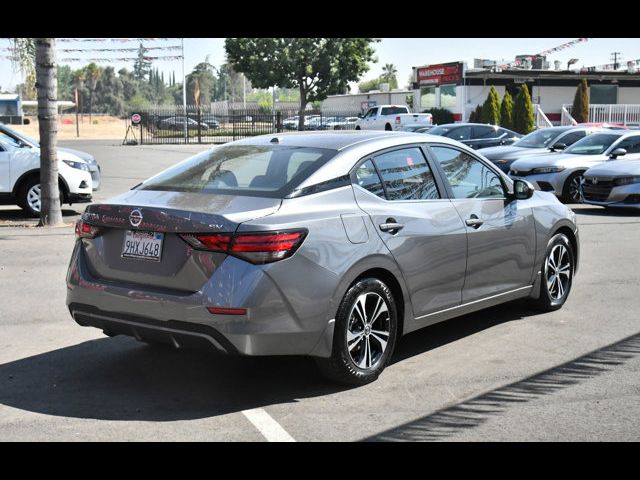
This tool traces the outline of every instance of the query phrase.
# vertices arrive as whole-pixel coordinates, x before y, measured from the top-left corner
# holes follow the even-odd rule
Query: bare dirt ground
[[[79,129],[80,137],[77,136],[75,120],[75,115],[64,115],[59,117],[58,128],[58,139],[65,140],[74,140],[79,138],[84,140],[93,139],[117,139],[122,140],[125,136],[128,120],[123,119],[111,116],[93,116],[90,122],[89,114],[79,118]],[[31,122],[27,125],[11,125],[12,128],[33,138],[39,138],[38,125],[37,117],[28,117]]]

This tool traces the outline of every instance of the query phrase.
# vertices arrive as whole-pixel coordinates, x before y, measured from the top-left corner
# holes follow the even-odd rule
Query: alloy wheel
[[[584,182],[584,178],[583,175],[578,175],[571,180],[569,184],[569,195],[573,203],[584,203],[583,191],[582,187]]]
[[[545,275],[549,294],[553,301],[558,301],[564,296],[570,287],[571,273],[571,258],[567,248],[563,245],[555,245],[552,249],[547,258],[545,264]]]
[[[375,368],[383,356],[389,342],[391,326],[389,308],[384,298],[376,292],[367,292],[358,296],[351,310],[347,324],[346,341],[350,358],[359,368],[364,370]]]

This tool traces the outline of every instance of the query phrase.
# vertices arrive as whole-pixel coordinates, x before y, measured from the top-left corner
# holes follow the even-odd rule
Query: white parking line
[[[295,439],[286,432],[282,426],[278,423],[262,408],[256,408],[254,409],[241,411],[245,416],[269,442],[295,442]]]

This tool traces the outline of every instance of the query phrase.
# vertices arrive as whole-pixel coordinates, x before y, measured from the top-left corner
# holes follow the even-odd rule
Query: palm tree
[[[35,71],[35,83],[37,94],[40,143],[40,184],[41,198],[40,221],[38,226],[55,226],[63,223],[60,201],[60,192],[58,183],[57,136],[57,82],[56,49],[55,38],[37,38],[33,39],[13,38],[13,62],[18,64],[28,78],[31,72]]]
[[[396,80],[397,69],[395,65],[391,64],[385,64],[382,69],[383,71],[382,78],[394,88],[392,84],[395,83],[397,88],[397,78]]]
[[[98,79],[99,79],[102,73],[101,69],[94,63],[91,63],[85,67],[86,79],[89,83],[90,97],[90,125],[92,122],[92,100],[93,94],[96,88]]]

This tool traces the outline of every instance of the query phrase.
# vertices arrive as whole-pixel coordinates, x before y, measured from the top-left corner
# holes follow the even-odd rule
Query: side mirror
[[[513,194],[515,199],[521,200],[525,200],[530,198],[533,196],[535,189],[532,184],[527,181],[520,179],[515,179],[513,183]]]
[[[626,155],[627,151],[625,149],[621,148],[615,148],[609,155],[609,156],[611,159],[615,159],[619,156],[623,156]]]
[[[551,152],[558,150],[563,150],[567,148],[567,145],[563,143],[556,143],[549,148]]]
[[[357,117],[361,119],[363,118],[363,114],[358,114]]]

